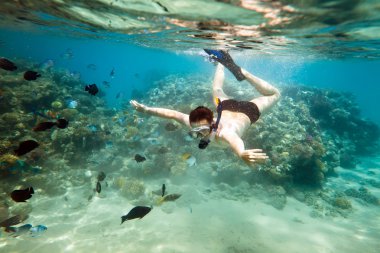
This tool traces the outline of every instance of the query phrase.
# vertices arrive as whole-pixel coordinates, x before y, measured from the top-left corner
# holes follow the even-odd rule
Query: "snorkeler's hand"
[[[263,151],[262,149],[251,149],[249,150],[244,150],[240,155],[242,159],[246,162],[251,164],[254,163],[264,162],[269,157]]]
[[[142,112],[146,112],[147,110],[147,106],[144,105],[139,103],[135,100],[130,100],[130,104],[135,108],[135,110]]]

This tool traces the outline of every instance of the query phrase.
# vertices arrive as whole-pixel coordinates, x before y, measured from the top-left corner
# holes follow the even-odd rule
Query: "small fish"
[[[72,71],[66,70],[64,75],[63,78],[66,79],[71,79],[79,81],[81,77],[81,76],[80,72],[76,71]]]
[[[37,132],[40,131],[44,131],[48,129],[50,129],[56,125],[56,122],[42,122],[40,123],[33,128],[32,130]]]
[[[44,131],[50,129],[55,126],[62,129],[66,128],[68,125],[68,121],[64,119],[59,119],[55,122],[42,122],[38,124],[38,125],[33,128],[33,131]]]
[[[85,91],[88,91],[88,93],[95,96],[98,92],[99,90],[97,86],[95,85],[97,84],[93,84],[89,85],[86,85],[85,87]]]
[[[92,124],[87,126],[91,132],[95,132],[98,131],[98,127],[96,125]]]
[[[18,148],[14,150],[14,153],[18,156],[24,155],[25,154],[33,150],[39,146],[38,142],[37,142],[33,140],[26,140],[28,141],[24,141],[20,143]]]
[[[47,227],[43,225],[38,225],[36,226],[35,226],[31,228],[29,229],[31,230],[29,230],[32,237],[36,237],[41,235],[41,234],[47,230]]]
[[[190,167],[194,166],[195,164],[196,166],[196,158],[194,156],[190,156],[186,161],[187,165]]]
[[[165,194],[165,191],[166,187],[164,183],[162,186],[162,196],[161,194],[162,198]]]
[[[165,196],[164,196],[159,199],[157,203],[159,205],[163,203],[164,202],[174,201],[182,196],[180,195],[182,194],[170,194]]]
[[[24,79],[28,81],[36,80],[37,78],[41,76],[40,74],[34,71],[29,71],[31,70],[27,71],[24,74]]]
[[[17,66],[14,65],[14,63],[5,58],[0,58],[0,68],[1,68],[8,71],[12,71],[17,70]]]
[[[60,120],[59,118],[56,122],[56,126],[61,129],[63,129],[67,128],[67,127],[69,123],[68,121],[62,118]]]
[[[16,225],[22,222],[28,218],[28,215],[16,215],[0,222],[0,227],[9,227],[15,225]]]
[[[117,93],[115,98],[118,99],[123,97],[123,92],[119,92]]]
[[[170,11],[166,8],[168,7],[166,7],[158,1],[154,1],[155,3],[161,7],[163,11],[168,12]]]
[[[174,131],[178,129],[178,125],[174,124],[170,122],[165,125],[165,130],[168,131]]]
[[[52,59],[48,59],[46,60],[40,64],[40,68],[45,71],[50,70],[55,64],[53,60]]]
[[[128,220],[130,220],[138,218],[142,218],[151,211],[152,208],[151,207],[141,206],[137,206],[133,208],[132,208],[127,215],[122,216],[121,219],[122,219],[121,224],[125,221]]]
[[[185,152],[187,153],[183,153],[181,156],[182,160],[186,161],[187,160],[192,156],[191,153]]]
[[[46,111],[41,112],[36,110],[34,107],[32,110],[32,112],[35,116],[39,116],[49,120],[53,119],[50,117],[51,116],[47,114]]]
[[[97,193],[101,193],[101,185],[99,181],[98,181],[96,185],[96,189],[95,189]]]
[[[106,81],[103,81],[102,83],[105,87],[110,88],[111,87],[110,82]]]
[[[77,101],[72,99],[68,99],[66,102],[67,109],[68,108],[73,109],[77,108],[78,104],[78,103]]]
[[[16,190],[12,191],[11,196],[12,199],[16,202],[26,202],[26,200],[31,198],[34,193],[34,191],[33,187],[28,187],[28,188],[20,190]]]
[[[7,227],[5,228],[5,232],[9,232],[12,233],[12,236],[15,237],[19,236],[28,232],[29,232],[32,227],[32,225],[30,224],[24,224],[24,225],[17,227]]]
[[[145,157],[138,154],[136,154],[134,158],[136,161],[137,162],[139,163],[144,161],[147,159]]]
[[[182,196],[180,195],[182,194],[170,194],[163,197],[163,199],[164,202],[170,201],[174,201]]]
[[[95,64],[88,64],[87,67],[87,69],[90,69],[95,71],[97,68]]]
[[[111,78],[114,78],[115,73],[115,69],[113,67],[110,73]]]
[[[106,174],[102,171],[100,172],[99,173],[97,177],[97,180],[100,182],[104,180],[106,178]]]
[[[62,57],[62,58],[67,60],[72,58],[73,57],[73,53],[71,49],[69,47],[64,54],[63,52],[60,56]]]

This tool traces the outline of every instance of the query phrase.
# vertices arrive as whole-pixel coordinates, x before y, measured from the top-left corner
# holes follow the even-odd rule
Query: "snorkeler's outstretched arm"
[[[180,123],[190,127],[189,119],[189,115],[174,110],[163,108],[149,107],[140,103],[139,103],[135,100],[131,100],[130,103],[136,110],[141,112],[160,117],[169,119],[173,119]]]
[[[245,146],[243,140],[235,133],[223,133],[222,138],[226,140],[230,145],[234,152],[246,162],[252,164],[254,163],[263,161],[267,159],[269,157],[263,151],[262,149],[245,149]]]

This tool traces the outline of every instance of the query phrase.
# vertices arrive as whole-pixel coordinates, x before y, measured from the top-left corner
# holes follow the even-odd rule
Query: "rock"
[[[348,196],[360,199],[368,203],[376,205],[380,205],[380,200],[369,192],[367,188],[363,187],[360,187],[359,190],[353,189],[347,189],[344,193]]]
[[[347,198],[343,197],[339,197],[335,199],[333,203],[334,206],[342,209],[351,209],[352,207],[351,203]]]

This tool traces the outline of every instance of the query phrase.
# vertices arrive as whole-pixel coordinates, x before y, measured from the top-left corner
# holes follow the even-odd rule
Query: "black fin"
[[[223,65],[230,70],[230,71],[235,77],[238,81],[241,81],[247,79],[241,71],[241,68],[237,65],[235,63],[232,58],[227,51],[222,50],[218,50],[204,49],[205,52],[211,56],[211,58],[215,60]]]
[[[127,220],[127,215],[123,216],[121,218],[121,224],[125,221]]]

